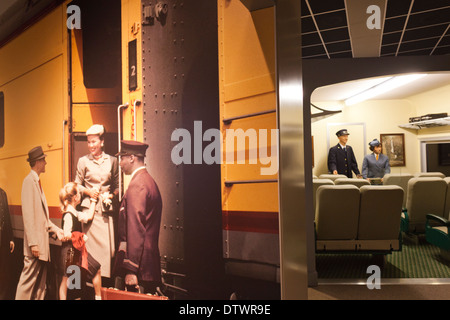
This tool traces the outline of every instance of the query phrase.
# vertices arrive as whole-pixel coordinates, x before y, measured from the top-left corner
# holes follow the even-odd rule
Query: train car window
[[[83,43],[83,70],[84,84],[86,88],[112,88],[120,84],[121,78],[121,0],[76,0],[71,3],[79,6],[81,14],[81,23]]]
[[[4,93],[2,92],[0,92],[0,148],[4,146],[5,128],[5,121],[4,100]]]

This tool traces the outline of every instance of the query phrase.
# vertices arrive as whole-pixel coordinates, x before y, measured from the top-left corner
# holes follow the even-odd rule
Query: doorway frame
[[[435,144],[446,143],[450,143],[450,135],[447,136],[419,138],[420,148],[420,168],[421,172],[427,172],[426,148],[427,144]]]

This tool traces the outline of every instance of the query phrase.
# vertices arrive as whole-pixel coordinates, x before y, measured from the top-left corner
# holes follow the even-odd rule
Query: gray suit
[[[373,153],[364,157],[362,168],[362,175],[364,179],[371,178],[383,178],[385,174],[390,173],[391,171],[389,162],[389,158],[385,155],[380,153],[377,161],[374,153]]]
[[[18,285],[16,293],[16,300],[21,300],[44,299],[46,290],[47,263],[50,259],[49,233],[55,233],[61,229],[51,222],[49,218],[49,213],[46,199],[44,194],[40,187],[38,175],[32,170],[23,181],[21,198],[22,200],[22,210],[24,226],[24,267]],[[33,256],[31,249],[33,245],[37,245],[39,249],[39,259]]]

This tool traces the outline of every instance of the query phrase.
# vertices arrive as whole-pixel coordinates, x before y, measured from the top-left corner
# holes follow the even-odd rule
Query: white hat
[[[104,129],[103,125],[96,124],[92,126],[86,131],[86,135],[100,135],[100,136],[104,134]]]

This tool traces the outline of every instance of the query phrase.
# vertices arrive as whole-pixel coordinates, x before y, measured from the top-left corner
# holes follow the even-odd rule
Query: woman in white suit
[[[64,236],[63,231],[50,221],[47,202],[39,180],[39,175],[45,172],[46,160],[42,148],[39,146],[29,151],[27,161],[30,163],[31,171],[25,178],[22,185],[22,192],[21,196],[22,204],[22,211],[24,227],[24,266],[19,281],[16,293],[16,300],[41,300],[45,299],[46,287],[47,267],[50,257],[49,234],[53,234],[58,240],[62,240]]]
[[[369,148],[373,153],[365,156],[363,161],[362,170],[362,175],[364,179],[370,180],[374,178],[381,178],[382,182],[384,175],[391,172],[389,161],[389,158],[385,155],[381,153],[381,143],[376,139],[375,139],[369,143]]]
[[[89,223],[83,225],[83,231],[89,238],[86,244],[87,250],[101,265],[101,271],[102,277],[111,278],[111,262],[115,253],[115,234],[114,217],[117,213],[113,210],[106,211],[103,204],[111,204],[118,199],[119,189],[118,181],[119,179],[118,162],[116,157],[107,154],[103,151],[105,130],[103,126],[98,124],[90,127],[86,132],[88,143],[89,154],[80,158],[77,165],[77,169],[75,181],[79,185],[80,191],[84,196],[81,203],[82,211],[87,212],[90,205],[90,199],[98,199],[95,216]]]

